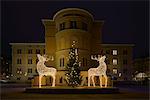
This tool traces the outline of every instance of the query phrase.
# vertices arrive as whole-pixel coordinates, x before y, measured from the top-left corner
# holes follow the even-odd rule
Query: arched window
[[[59,83],[63,83],[63,78],[61,77],[59,81]]]
[[[60,58],[60,67],[64,67],[65,63],[64,65],[64,58]]]

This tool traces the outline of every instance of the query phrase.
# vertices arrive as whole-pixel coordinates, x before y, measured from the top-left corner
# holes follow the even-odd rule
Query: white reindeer
[[[94,76],[99,76],[100,82],[100,87],[102,87],[102,76],[106,77],[105,78],[105,87],[107,87],[107,77],[106,73],[107,67],[105,61],[104,63],[106,56],[102,56],[98,55],[98,58],[91,56],[91,59],[96,60],[99,62],[99,66],[96,68],[90,68],[88,71],[88,88],[90,85],[90,79],[92,78],[93,85],[95,88]]]
[[[39,74],[39,88],[41,88],[41,80],[44,75],[47,76],[52,76],[53,80],[52,87],[55,87],[55,79],[57,78],[55,78],[57,70],[54,68],[50,68],[46,67],[44,63],[49,60],[50,60],[49,58],[44,55],[44,56],[39,55],[41,54],[37,54],[38,60],[39,60],[37,64],[37,71]],[[52,61],[53,59],[54,58],[51,59]]]

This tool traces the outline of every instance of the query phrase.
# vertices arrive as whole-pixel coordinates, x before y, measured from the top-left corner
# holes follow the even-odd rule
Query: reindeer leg
[[[41,88],[41,80],[42,82],[41,78],[42,80],[42,75],[39,75],[39,88]]]
[[[105,87],[107,87],[107,83],[108,79],[107,80],[107,75],[104,75],[105,79]]]
[[[89,74],[88,79],[88,87],[90,87],[90,78],[91,76]]]
[[[100,87],[102,87],[102,75],[99,76],[100,82]]]
[[[53,80],[52,87],[55,87],[55,76],[53,76]]]
[[[94,76],[92,76],[93,87],[94,86],[95,88]]]

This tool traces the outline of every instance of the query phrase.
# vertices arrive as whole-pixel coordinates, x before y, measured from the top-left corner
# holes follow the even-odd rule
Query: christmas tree
[[[78,60],[78,55],[77,48],[75,48],[75,41],[73,41],[72,48],[70,48],[69,57],[69,58],[66,68],[66,75],[65,73],[66,77],[66,81],[68,85],[69,86],[76,87],[81,83],[82,77],[80,75],[80,64]]]

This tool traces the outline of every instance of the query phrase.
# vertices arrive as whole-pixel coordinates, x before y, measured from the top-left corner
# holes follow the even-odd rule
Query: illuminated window
[[[36,49],[36,54],[40,54],[40,49]]]
[[[28,73],[32,73],[32,68],[28,68]]]
[[[117,74],[117,69],[115,67],[113,70],[113,74]]]
[[[61,23],[59,26],[59,30],[64,30],[65,28],[65,22]]]
[[[21,54],[22,52],[22,50],[21,49],[17,49],[17,54]]]
[[[76,21],[70,21],[70,28],[72,29],[76,29],[77,27]]]
[[[113,50],[113,55],[117,55],[117,50]]]
[[[32,54],[32,49],[29,49],[28,52],[28,54]]]
[[[28,59],[28,64],[32,64],[32,59]]]
[[[113,59],[113,65],[117,65],[117,59]]]
[[[17,64],[21,64],[22,62],[23,61],[19,58],[18,60],[17,58]]]

